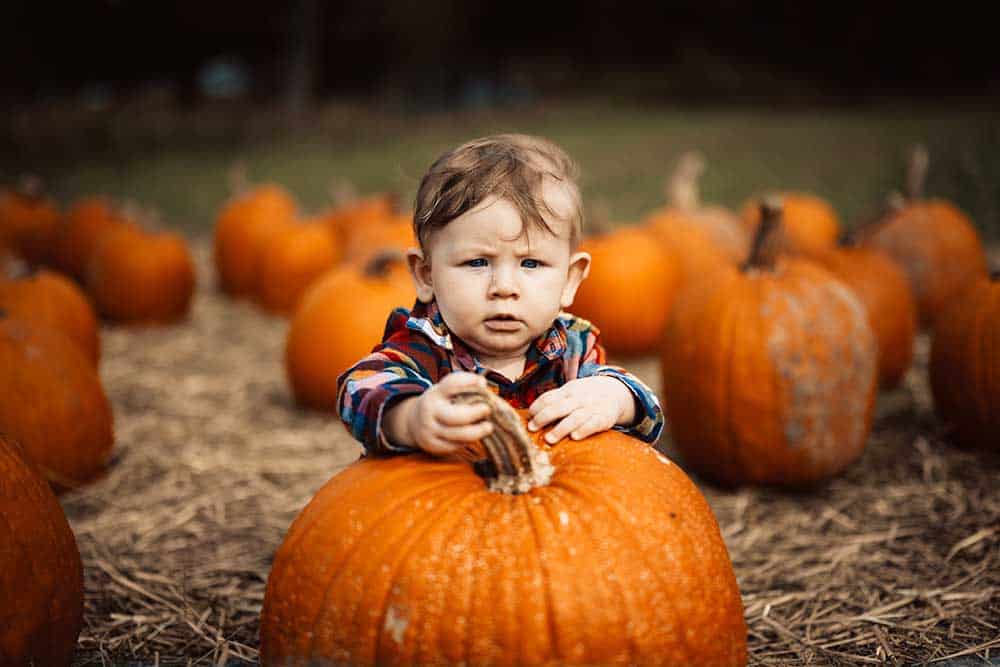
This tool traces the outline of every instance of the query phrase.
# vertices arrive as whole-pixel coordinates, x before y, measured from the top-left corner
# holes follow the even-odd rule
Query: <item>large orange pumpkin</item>
[[[73,534],[57,498],[15,442],[0,434],[0,601],[0,665],[12,667],[26,665],[51,666],[70,666],[78,636],[82,628],[84,595],[81,557]]]
[[[277,553],[268,581],[261,619],[262,665],[541,664],[746,665],[746,630],[741,601],[729,556],[710,507],[682,470],[647,445],[614,430],[547,448],[524,429],[524,417],[493,396],[507,413],[495,419],[495,435],[476,449],[489,451],[488,465],[479,465],[489,484],[467,462],[418,455],[363,459],[330,479],[295,520]]]
[[[110,458],[113,445],[113,429],[111,408],[93,364],[73,341],[60,331],[0,315],[0,367],[3,371],[3,380],[0,384],[0,430],[20,443],[29,457],[58,491],[74,488],[92,480],[103,472]]]
[[[261,305],[272,312],[287,314],[292,312],[306,289],[320,276],[334,267],[341,254],[341,249],[334,235],[322,220],[312,219],[293,225],[275,236],[274,241],[265,248],[262,254],[257,297]]]
[[[793,192],[770,193],[760,198],[753,198],[746,201],[743,206],[741,216],[749,233],[753,236],[760,224],[760,202],[762,198],[781,199],[783,212],[781,229],[778,242],[781,249],[785,251],[811,253],[834,247],[840,235],[840,221],[835,209],[824,199],[810,192]]]
[[[120,212],[108,199],[101,197],[87,197],[76,201],[69,209],[64,220],[56,233],[52,251],[54,266],[82,283],[93,251],[102,235],[108,231],[126,222],[125,218]]]
[[[86,285],[101,315],[111,320],[126,323],[172,323],[185,317],[189,309],[196,282],[193,262],[186,241],[179,235],[167,232],[151,233],[134,226],[123,225],[105,235],[93,253],[86,277]]]
[[[604,235],[585,239],[579,249],[590,253],[592,259],[589,275],[577,291],[572,307],[573,313],[591,321],[601,331],[601,343],[612,353],[624,355],[641,355],[656,350],[672,305],[679,281],[679,273],[672,254],[660,245],[641,227],[623,227]]]
[[[952,299],[952,303],[943,311],[934,332],[929,369],[931,386],[937,413],[953,430],[955,438],[960,444],[989,448],[1000,452],[1000,273],[994,273],[990,278],[982,277]]]
[[[911,161],[907,199],[889,208],[889,212],[879,221],[860,230],[861,243],[889,254],[906,272],[918,306],[920,322],[925,327],[932,328],[937,317],[953,296],[987,273],[985,252],[977,231],[971,220],[952,203],[941,199],[923,199],[923,184],[928,162],[926,152],[917,149]]]
[[[286,343],[285,357],[287,376],[296,399],[301,405],[326,410],[336,410],[338,376],[370,352],[374,346],[381,342],[387,318],[395,307],[411,307],[415,299],[415,292],[404,257],[398,251],[374,257],[365,265],[343,264],[330,271],[318,280],[305,292],[293,316]]]
[[[6,275],[0,268],[0,310],[6,311],[12,317],[59,329],[80,345],[84,353],[96,366],[100,355],[99,327],[93,308],[87,298],[77,285],[59,273],[46,270],[40,270],[21,275]]]
[[[276,233],[290,225],[295,220],[297,207],[295,200],[284,188],[274,184],[264,184],[238,195],[228,201],[218,215],[214,235],[214,259],[219,285],[224,292],[235,297],[254,295],[257,284],[262,253]]]
[[[877,385],[877,345],[863,305],[844,283],[810,260],[774,255],[767,241],[780,245],[780,239],[768,238],[780,215],[780,207],[770,206],[749,261],[741,269],[727,268],[716,273],[713,280],[684,291],[678,299],[663,342],[662,369],[664,401],[674,443],[694,471],[725,484],[762,483],[797,486],[811,483],[838,473],[861,455],[868,435]]]
[[[25,180],[18,188],[7,188],[0,190],[0,246],[8,246],[31,264],[44,264],[50,260],[51,247],[56,235],[61,217],[57,204],[43,195],[40,182],[35,179]]]
[[[905,272],[889,256],[874,250],[850,244],[814,253],[808,257],[821,265],[850,287],[864,305],[877,340],[880,387],[890,389],[898,385],[911,364],[917,321],[916,307]]]

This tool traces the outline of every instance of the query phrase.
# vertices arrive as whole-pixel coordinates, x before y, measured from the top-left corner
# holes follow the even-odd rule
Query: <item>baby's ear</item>
[[[429,259],[426,258],[422,250],[418,248],[411,248],[406,251],[407,264],[413,280],[418,300],[424,303],[430,303],[434,297],[434,293],[431,278],[431,269]]]
[[[591,256],[586,252],[576,252],[571,255],[568,271],[567,280],[562,291],[560,302],[561,308],[568,309],[572,304],[579,286],[588,275],[591,261]]]

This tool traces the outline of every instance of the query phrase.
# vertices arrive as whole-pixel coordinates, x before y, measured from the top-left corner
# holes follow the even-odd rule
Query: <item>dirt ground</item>
[[[207,240],[196,243],[200,285],[189,320],[177,326],[141,329],[104,326],[101,374],[115,413],[116,459],[105,479],[62,497],[84,559],[87,592],[85,622],[74,664],[237,665],[257,662],[259,614],[272,557],[294,517],[328,478],[358,457],[360,450],[335,417],[297,409],[286,384],[282,359],[287,322],[215,292]],[[874,426],[863,458],[838,478],[806,493],[753,488],[726,491],[697,480],[715,512],[734,563],[748,622],[752,665],[916,664],[933,661],[985,664],[1000,656],[1000,456],[962,451],[947,443],[933,413],[926,377],[927,339],[918,340],[916,364],[900,388],[879,398]],[[658,390],[659,380],[655,359],[619,360]],[[672,454],[666,438],[659,447]]]

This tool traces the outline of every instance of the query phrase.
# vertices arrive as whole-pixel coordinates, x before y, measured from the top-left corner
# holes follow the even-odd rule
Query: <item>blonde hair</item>
[[[578,170],[576,165],[560,147],[544,138],[520,134],[502,134],[472,140],[442,155],[431,165],[421,181],[416,197],[413,223],[415,235],[424,249],[433,232],[441,228],[490,197],[506,200],[514,206],[525,225],[524,234],[529,226],[555,233],[545,218],[565,218],[571,225],[571,245],[575,247],[582,235],[583,215],[580,193],[576,181]],[[572,199],[572,210],[567,215],[554,212],[542,195],[543,181],[549,177],[567,187]]]

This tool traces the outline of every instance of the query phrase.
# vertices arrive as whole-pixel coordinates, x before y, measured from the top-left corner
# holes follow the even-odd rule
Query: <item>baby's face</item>
[[[509,201],[492,198],[433,233],[427,248],[428,256],[414,266],[418,297],[425,302],[436,298],[442,316],[450,331],[475,350],[483,363],[509,359],[525,354],[534,339],[549,329],[561,309],[569,307],[589,265],[589,255],[571,252],[571,222],[559,219],[546,220],[557,234],[530,227],[524,228],[516,208]]]

